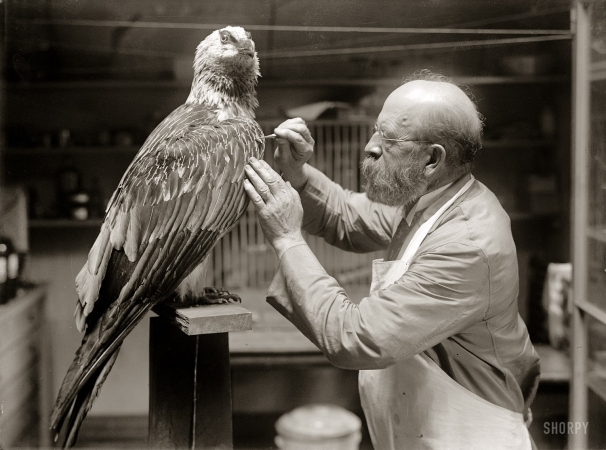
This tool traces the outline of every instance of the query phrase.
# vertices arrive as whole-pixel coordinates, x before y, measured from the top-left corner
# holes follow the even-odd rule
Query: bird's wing
[[[79,300],[76,311],[76,321],[80,329],[88,322],[101,316],[109,306],[117,300],[116,307],[129,298],[129,303],[136,299],[147,298],[152,302],[173,292],[178,284],[204,257],[221,236],[228,231],[245,211],[247,198],[243,190],[244,166],[250,157],[262,157],[264,146],[261,129],[253,119],[237,118],[219,122],[212,120],[213,112],[201,106],[183,105],[166,118],[150,136],[127,170],[111,200],[99,235],[89,254],[88,260],[76,279]]]
[[[89,254],[88,260],[76,278],[78,298],[75,316],[78,328],[87,332],[64,379],[51,418],[51,428],[58,430],[81,389],[90,380],[96,393],[104,380],[105,366],[111,365],[123,339],[153,305],[170,295],[189,272],[201,262],[221,236],[229,231],[246,209],[247,197],[243,189],[244,167],[250,157],[262,158],[264,143],[260,127],[252,119],[240,118],[216,122],[213,113],[201,106],[184,105],[173,112],[153,132],[127,170],[111,200],[99,235]],[[81,407],[85,415],[94,400],[84,388]],[[78,416],[69,427],[71,431],[67,442],[72,442],[83,417]]]

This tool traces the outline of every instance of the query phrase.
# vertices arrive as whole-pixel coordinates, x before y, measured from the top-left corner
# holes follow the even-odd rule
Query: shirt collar
[[[455,182],[452,182],[428,193],[420,197],[418,201],[414,205],[405,217],[405,219],[409,226],[411,225],[413,218],[416,213],[424,210],[440,197],[444,191],[450,187]]]

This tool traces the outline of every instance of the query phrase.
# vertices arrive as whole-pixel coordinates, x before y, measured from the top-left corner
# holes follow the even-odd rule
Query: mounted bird
[[[64,379],[51,418],[51,429],[64,436],[64,447],[74,446],[83,421],[115,361],[124,339],[154,305],[164,301],[180,301],[184,304],[228,302],[237,298],[227,292],[203,286],[205,262],[212,248],[238,221],[246,210],[248,199],[243,188],[244,168],[250,157],[262,158],[265,146],[261,128],[255,121],[257,79],[260,75],[258,58],[250,34],[240,27],[229,26],[209,34],[197,47],[194,62],[194,77],[190,93],[186,101],[163,120],[149,136],[124,174],[108,205],[100,232],[88,255],[88,259],[76,278],[77,302],[75,316],[78,329],[84,332],[82,343]]]

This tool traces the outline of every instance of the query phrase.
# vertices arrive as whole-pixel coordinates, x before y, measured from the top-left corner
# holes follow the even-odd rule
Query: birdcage
[[[255,214],[254,207],[250,205],[245,215],[236,227],[216,245],[212,255],[212,285],[233,288],[268,286],[277,268],[277,260],[273,251],[264,238]],[[371,122],[318,121],[307,124],[315,143],[315,152],[309,163],[345,188],[355,191],[361,190],[362,182],[360,168],[364,148],[373,133]],[[330,275],[334,276],[342,284],[353,285],[370,283],[372,260],[382,256],[381,252],[362,254],[350,253],[331,246],[322,239],[315,236],[305,235],[305,239],[316,256]],[[279,122],[261,122],[265,134],[271,134]],[[273,166],[273,148],[269,143],[265,153],[265,160]]]

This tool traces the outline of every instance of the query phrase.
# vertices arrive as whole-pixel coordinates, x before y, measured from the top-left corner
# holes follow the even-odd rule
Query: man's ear
[[[436,173],[439,167],[443,166],[445,163],[446,155],[446,151],[442,145],[438,144],[432,144],[427,150],[429,158],[426,164],[425,169],[425,175],[429,177],[430,176]]]

